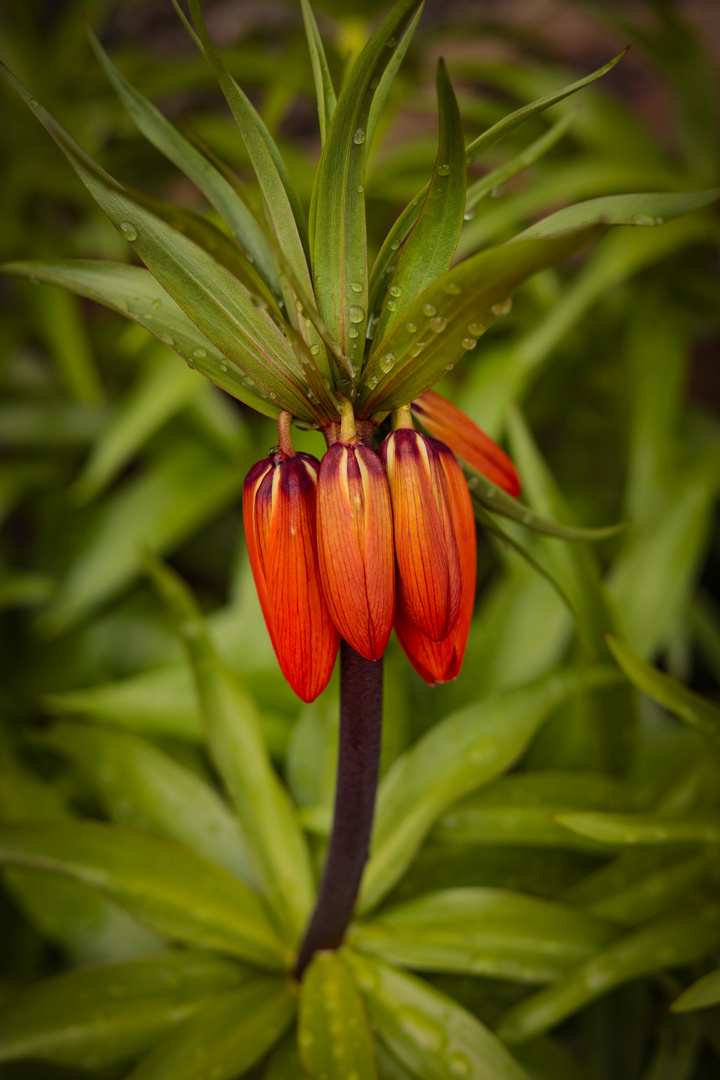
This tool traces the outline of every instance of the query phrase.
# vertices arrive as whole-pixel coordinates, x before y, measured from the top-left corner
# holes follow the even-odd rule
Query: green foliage
[[[111,3],[71,4],[50,31],[23,0],[11,0],[0,17],[0,52],[32,92],[15,85],[44,132],[11,93],[3,96],[3,297],[9,301],[0,336],[0,669],[0,920],[0,1075],[257,1079],[504,1080],[708,1080],[717,1073],[718,914],[720,611],[716,599],[719,420],[698,397],[704,352],[718,335],[716,176],[719,142],[708,58],[678,14],[651,4],[641,29],[602,5],[595,13],[646,52],[674,101],[661,143],[609,89],[619,56],[588,76],[551,67],[543,55],[489,62],[454,47],[469,31],[448,16],[437,78],[439,136],[430,91],[439,47],[412,0],[398,4],[374,34],[344,10],[318,22],[306,1],[289,11],[286,41],[254,29],[238,47],[216,49],[192,0],[199,55],[143,56],[119,43]],[[309,429],[335,414],[335,391],[350,392],[367,415],[401,405],[442,377],[442,390],[510,449],[524,483],[521,502],[469,473],[477,515],[482,524],[478,594],[464,669],[456,683],[430,690],[407,669],[394,642],[388,648],[383,769],[371,857],[347,948],[315,957],[299,987],[292,977],[295,950],[315,897],[332,810],[338,686],[302,710],[279,676],[248,570],[236,507],[245,471],[276,439],[271,420],[285,406]],[[51,134],[116,229],[108,229],[45,133]],[[317,144],[302,137],[302,115],[319,107]],[[215,112],[217,78],[241,133]],[[320,453],[318,432],[300,430],[297,448]],[[190,125],[175,104],[189,96],[198,106]],[[498,40],[511,30],[486,24],[472,28]],[[90,16],[95,62],[78,16]],[[582,109],[569,112],[562,100],[579,92]]]

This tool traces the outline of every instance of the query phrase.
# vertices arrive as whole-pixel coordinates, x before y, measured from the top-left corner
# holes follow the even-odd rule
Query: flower
[[[512,462],[500,447],[475,424],[467,415],[445,398],[431,390],[427,390],[412,403],[412,411],[432,436],[447,445],[458,458],[512,496],[517,496],[520,491],[520,480]]]
[[[353,442],[336,442],[322,458],[318,484],[318,549],[320,573],[327,603],[335,624],[343,637],[364,658],[375,661],[383,656],[392,629],[395,606],[395,568],[390,495],[384,469],[379,457],[355,438]]]
[[[396,610],[395,631],[404,652],[417,672],[430,684],[445,682],[456,678],[462,665],[474,607],[477,557],[474,513],[468,488],[462,471],[452,451],[440,441],[433,439],[430,442],[438,457],[447,485],[449,508],[460,564],[461,594],[458,614],[454,627],[442,642],[434,642],[410,620],[400,604]]]
[[[339,645],[339,635],[326,604],[318,566],[316,531],[316,490],[320,463],[308,453],[288,454],[282,449],[253,466],[244,482],[243,513],[250,562],[266,624],[282,671],[295,692],[306,702],[313,701],[329,682]]]
[[[378,451],[385,465],[392,504],[393,526],[398,579],[397,603],[409,621],[434,642],[443,641],[454,627],[459,611],[461,592],[461,569],[449,503],[450,496],[444,470],[432,441],[410,427],[403,426],[389,433]],[[407,411],[403,423],[412,423]]]

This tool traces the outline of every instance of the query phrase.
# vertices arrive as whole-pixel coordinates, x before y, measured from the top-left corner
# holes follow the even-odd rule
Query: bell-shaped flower
[[[329,682],[339,645],[339,636],[326,604],[318,567],[316,533],[316,496],[319,461],[310,455],[300,453],[289,456],[281,451],[254,465],[246,478],[243,496],[243,513],[250,562],[264,616],[281,669],[294,691],[306,702],[313,701]]]
[[[473,469],[512,496],[517,496],[520,491],[520,481],[513,463],[503,450],[462,411],[449,401],[432,390],[428,390],[412,403],[412,411],[431,435],[445,444],[462,460]]]
[[[438,456],[447,484],[451,519],[460,561],[461,593],[459,612],[454,627],[442,642],[434,642],[411,621],[399,605],[396,613],[395,626],[396,635],[406,655],[417,672],[430,684],[445,682],[456,678],[462,665],[474,607],[477,561],[475,522],[470,494],[462,471],[452,451],[438,440],[430,440]]]
[[[448,486],[439,456],[431,440],[409,427],[401,426],[389,434],[380,447],[380,455],[385,465],[392,505],[394,538],[398,580],[397,602],[411,623],[435,642],[444,640],[455,626],[460,604],[461,585],[460,562],[450,511]]]
[[[384,468],[377,454],[353,437],[347,443],[340,439],[322,457],[318,485],[318,551],[320,572],[326,600],[333,619],[343,638],[363,657],[374,662],[383,656],[392,628],[395,605],[395,569],[391,501]]]

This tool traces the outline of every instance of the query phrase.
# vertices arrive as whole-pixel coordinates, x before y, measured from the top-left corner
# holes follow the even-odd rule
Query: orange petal
[[[398,599],[410,621],[435,642],[443,640],[455,624],[460,602],[461,581],[459,559],[448,503],[448,487],[437,453],[427,438],[412,429],[400,428],[390,433],[381,445],[380,455],[385,464],[392,504],[394,537],[398,576]]]
[[[327,603],[333,619],[341,634],[361,656],[374,661],[382,658],[392,629],[395,601],[395,573],[390,495],[383,466],[377,454],[361,444],[346,445],[338,442],[331,447],[322,459],[318,484],[318,551],[320,572]]]
[[[438,456],[448,484],[451,516],[459,553],[462,583],[460,607],[455,625],[445,640],[438,643],[432,641],[411,622],[399,606],[396,613],[395,631],[403,650],[417,672],[430,684],[446,682],[457,677],[462,664],[474,608],[476,577],[476,540],[474,516],[468,488],[461,470],[451,451],[441,443],[433,440],[433,444]]]
[[[245,534],[251,568],[266,624],[270,631],[270,623],[268,607],[264,559],[269,519],[260,507],[268,500],[258,496],[264,480],[272,472],[273,466],[271,459],[265,458],[251,468],[244,482],[243,495],[243,515]]]
[[[502,449],[457,407],[434,391],[428,390],[412,403],[412,411],[431,435],[445,443],[455,454],[472,468],[512,496],[518,496],[521,486],[517,472],[512,462]]]
[[[267,593],[272,625],[271,635],[282,671],[295,692],[306,702],[314,700],[327,684],[331,675],[339,645],[339,637],[326,604],[319,575],[316,540],[316,491],[318,464],[307,455],[297,455],[279,463],[273,471],[270,519],[265,554]]]

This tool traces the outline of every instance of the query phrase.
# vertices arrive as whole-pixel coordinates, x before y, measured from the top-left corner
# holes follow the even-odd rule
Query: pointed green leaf
[[[358,373],[362,367],[367,321],[368,287],[367,248],[364,189],[367,126],[373,96],[402,34],[422,0],[400,0],[372,37],[355,63],[339,98],[325,142],[316,177],[313,258],[318,311]]]
[[[291,346],[280,330],[237,279],[201,248],[141,206],[103,170],[93,162],[3,65],[0,70],[33,112],[66,156],[82,181],[118,230],[128,240],[163,287],[191,317],[201,330],[229,360],[236,364],[268,393],[271,398],[300,418],[312,421],[314,414],[301,387],[302,377]]]
[[[237,989],[217,997],[168,1033],[128,1076],[128,1080],[221,1080],[232,1080],[241,1075],[264,1056],[281,1037],[291,1022],[295,1008],[295,995],[286,980],[265,978],[252,981]]]
[[[698,843],[720,843],[720,811],[714,810],[701,811],[697,810],[680,816],[667,814],[560,813],[554,818],[559,824],[582,835],[610,844],[670,844],[683,842]]]
[[[374,1041],[365,1007],[352,970],[341,954],[329,951],[316,953],[303,977],[301,990],[298,1035],[301,1061],[308,1076],[313,1080],[347,1080],[352,1076],[359,1080],[377,1080]]]
[[[370,860],[365,868],[359,910],[366,911],[376,905],[402,875],[433,824],[451,804],[500,775],[521,755],[554,708],[582,689],[607,684],[610,669],[597,667],[556,672],[521,688],[497,693],[450,716],[434,727],[396,760],[380,784]]]
[[[164,117],[154,105],[135,89],[113,64],[87,22],[86,27],[94,51],[125,108],[139,129],[151,143],[193,181],[227,222],[244,252],[257,267],[265,281],[278,293],[279,285],[271,250],[261,228],[236,191],[203,154]]]
[[[349,933],[348,944],[390,962],[415,970],[457,972],[531,983],[551,981],[577,963],[590,957],[618,933],[617,926],[567,905],[501,889],[477,888],[458,888],[427,894],[417,899],[385,909],[370,922],[353,925]]]
[[[211,787],[195,774],[146,741],[130,734],[97,728],[85,724],[64,722],[55,725],[43,737],[42,741],[70,758],[100,802],[105,812],[115,823],[177,841],[228,871],[252,888],[257,889],[259,880],[252,864],[246,840],[237,820]]]
[[[364,994],[373,1023],[380,1037],[399,1061],[421,1080],[457,1080],[458,1075],[473,1080],[528,1080],[526,1073],[495,1036],[468,1012],[454,1001],[418,978],[403,973],[386,964],[353,953],[348,954]]]
[[[403,317],[409,302],[420,294],[450,267],[464,219],[466,178],[464,139],[458,105],[442,59],[437,70],[437,91],[440,129],[438,151],[432,178],[417,222],[399,255],[396,267],[375,332],[376,339],[381,340],[397,320]]]
[[[271,764],[261,733],[255,703],[238,681],[217,656],[192,595],[178,576],[168,568],[154,561],[150,566],[153,579],[183,638],[194,673],[210,749],[240,818],[266,893],[277,917],[294,943],[303,931],[313,903],[315,890],[308,849],[287,790],[280,782]]]
[[[698,980],[685,990],[673,1003],[671,1007],[674,1012],[685,1012],[710,1007],[720,1003],[720,969],[716,969]]]
[[[102,304],[138,322],[181,356],[186,362],[221,388],[266,416],[276,417],[280,410],[235,364],[228,364],[224,355],[198,328],[147,269],[125,264],[84,260],[54,260],[9,263],[0,266],[0,272],[63,287]]]
[[[379,120],[387,100],[393,82],[411,43],[420,20],[423,10],[421,6],[403,34],[399,43],[392,53],[391,58],[384,71],[373,97],[367,124],[366,145],[366,154],[370,152]]]
[[[588,76],[516,110],[491,127],[466,146],[466,161],[469,166],[482,154],[494,146],[511,131],[522,123],[594,82],[612,69],[626,53],[627,49]],[[426,185],[405,209],[395,223],[385,241],[373,267],[371,277],[371,296],[382,295],[389,281],[388,266],[395,262],[395,254],[417,220],[422,202],[427,190]]]
[[[96,1069],[131,1060],[148,1050],[159,1036],[204,1004],[207,999],[248,978],[248,971],[236,964],[203,952],[175,951],[153,957],[124,963],[77,969],[39,983],[0,1006],[0,1061],[28,1058]]]
[[[318,107],[321,142],[324,145],[327,129],[331,120],[336,104],[336,97],[323,45],[312,8],[307,0],[302,0],[302,11],[312,66]]]
[[[263,1075],[263,1080],[306,1080],[306,1074],[301,1065],[296,1033],[293,1029],[286,1036],[274,1052]]]
[[[0,862],[9,865],[62,873],[98,888],[152,928],[175,939],[241,957],[267,968],[283,967],[287,956],[257,896],[238,880],[179,844],[117,826],[86,822],[0,825]]]
[[[594,224],[613,225],[658,226],[679,216],[708,206],[720,197],[720,187],[706,191],[673,193],[642,193],[610,196],[589,200],[556,212],[520,233],[510,243],[526,239],[565,235],[571,232],[582,230]]]
[[[720,708],[683,685],[671,676],[661,672],[641,658],[626,643],[611,635],[607,635],[606,640],[611,652],[627,677],[638,689],[671,711],[691,727],[695,728],[710,738],[716,745],[720,744]]]
[[[554,1027],[567,1017],[616,987],[633,980],[669,967],[678,967],[694,963],[713,951],[720,942],[720,905],[706,904],[700,907],[664,916],[624,936],[549,986],[530,996],[508,1010],[501,1019],[496,1030],[501,1039],[512,1044],[526,1041]]]

